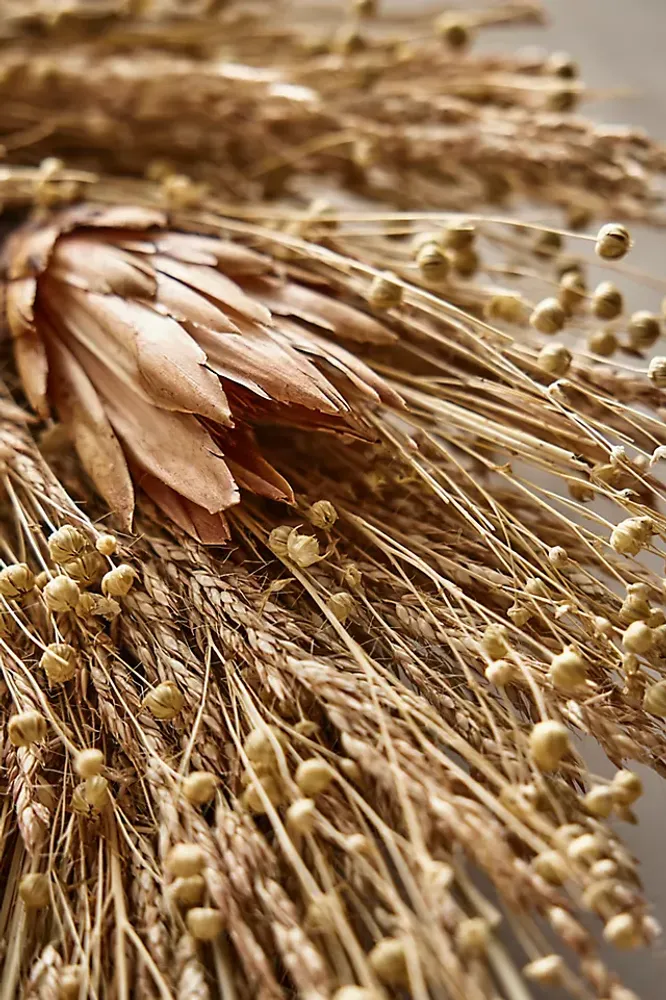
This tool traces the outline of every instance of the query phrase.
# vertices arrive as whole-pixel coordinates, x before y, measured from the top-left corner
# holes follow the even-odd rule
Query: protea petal
[[[374,402],[381,402],[398,408],[403,404],[400,396],[379,376],[367,365],[343,347],[299,326],[288,320],[282,320],[276,324],[278,331],[285,337],[289,344],[301,354],[314,358],[333,370],[329,377],[343,394],[356,392]]]
[[[323,330],[333,332],[342,338],[361,343],[387,344],[396,339],[391,332],[375,319],[347,305],[311,289],[306,286],[293,283],[281,283],[274,279],[259,279],[254,283],[253,287],[259,299],[273,312],[279,315],[297,317]]]
[[[178,323],[140,302],[94,293],[84,293],[81,289],[63,286],[48,275],[43,284],[49,295],[44,307],[61,334],[66,325],[75,339],[103,363],[107,364],[134,391],[161,408],[200,414],[225,423],[229,422],[231,417],[224,392],[214,374],[206,368],[206,354]]]
[[[85,236],[69,235],[59,240],[52,256],[50,273],[53,278],[91,292],[117,295],[123,297],[152,299],[156,291],[156,281],[153,269],[139,256],[111,243],[103,243]]]
[[[157,273],[157,299],[154,306],[160,311],[181,323],[195,326],[219,333],[240,333],[239,327],[223,312],[208,299],[181,282],[164,274]]]
[[[235,241],[215,236],[168,231],[163,213],[137,206],[80,205],[54,216],[45,224],[31,222],[11,236],[2,255],[6,273],[5,309],[18,368],[29,403],[44,417],[51,401],[70,434],[85,469],[125,527],[130,527],[134,502],[133,484],[144,490],[171,520],[202,543],[219,545],[230,537],[224,511],[240,501],[239,487],[277,501],[294,502],[289,484],[261,453],[252,430],[252,424],[285,424],[369,438],[369,423],[363,417],[363,406],[400,405],[400,399],[370,367],[329,338],[383,344],[395,336],[374,318],[330,296],[324,279],[288,266],[273,267],[271,259]]]
[[[211,513],[169,487],[159,479],[136,466],[134,471],[138,485],[168,517],[185,532],[204,545],[222,545],[230,539],[229,525],[223,513]]]
[[[240,244],[206,235],[170,232],[160,235],[154,240],[159,252],[186,263],[213,266],[234,277],[263,275],[271,271],[270,261],[262,255]]]
[[[73,347],[73,352],[91,378],[103,400],[109,420],[133,462],[154,475],[167,485],[213,514],[234,505],[239,499],[238,491],[222,457],[204,426],[193,415],[158,409],[128,388],[125,383],[103,367],[97,359],[77,343]]]
[[[154,265],[158,271],[178,280],[205,295],[224,309],[229,309],[248,319],[263,323],[270,323],[271,317],[269,310],[259,302],[246,295],[238,284],[212,268],[189,264],[161,255],[156,255],[153,260]]]
[[[134,507],[134,492],[131,478],[122,448],[107,417],[104,406],[83,368],[56,336],[50,336],[48,341],[49,379],[49,390],[61,419],[67,428],[82,463],[100,494],[118,515],[125,530],[131,529]]]
[[[218,429],[214,436],[236,481],[240,487],[270,499],[293,502],[294,498],[290,485],[270,464],[262,455],[258,448],[254,434],[249,427],[241,425],[230,431]]]
[[[241,327],[244,336],[215,335],[203,330],[197,338],[205,350],[212,368],[224,379],[246,384],[249,377],[261,390],[261,395],[286,403],[295,403],[316,410],[332,413],[347,409],[344,398],[336,392],[331,392],[332,387],[314,366],[295,357],[294,352],[281,346],[263,327],[246,324]]]
[[[46,417],[49,413],[47,394],[48,362],[44,343],[36,327],[34,309],[37,286],[36,279],[29,277],[11,280],[6,288],[5,304],[7,320],[13,339],[14,355],[18,371],[28,401],[41,417]]]

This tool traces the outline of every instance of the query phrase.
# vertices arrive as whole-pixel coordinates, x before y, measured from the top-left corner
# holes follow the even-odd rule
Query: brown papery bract
[[[659,463],[666,453],[661,381],[643,351],[664,330],[652,300],[622,326],[632,234],[621,221],[578,237],[568,231],[620,207],[623,219],[658,212],[653,185],[665,165],[662,147],[631,130],[603,130],[565,109],[585,94],[570,57],[476,53],[472,41],[485,22],[529,18],[531,4],[507,3],[430,23],[392,20],[371,4],[355,4],[348,23],[295,24],[282,8],[210,4],[191,17],[182,5],[108,4],[103,16],[84,0],[57,19],[37,0],[0,13],[0,130],[9,162],[0,174],[0,199],[24,214],[6,217],[4,309],[12,337],[0,399],[1,528],[0,711],[5,740],[0,878],[8,890],[0,915],[6,996],[369,1000],[393,989],[404,996],[523,1000],[535,983],[574,996],[627,997],[608,949],[650,944],[658,930],[618,820],[632,822],[643,787],[636,764],[664,771],[666,617],[661,566],[666,531]],[[539,200],[546,228],[485,211],[483,203],[519,194]],[[578,735],[595,738],[616,769],[608,780],[587,771]],[[350,190],[384,200],[381,209],[344,200]],[[587,263],[613,271],[588,282]],[[327,200],[309,198],[315,176]]]

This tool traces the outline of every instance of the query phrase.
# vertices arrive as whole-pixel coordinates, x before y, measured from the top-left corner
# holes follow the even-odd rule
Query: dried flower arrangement
[[[0,22],[0,200],[5,207],[2,290],[8,354],[0,403],[0,635],[1,997],[370,1000],[388,997],[530,1000],[542,986],[578,998],[633,1000],[600,944],[632,950],[652,943],[660,930],[616,821],[631,822],[643,788],[636,764],[662,772],[666,764],[666,595],[660,563],[666,531],[658,464],[666,455],[666,359],[655,354],[665,318],[646,309],[625,315],[629,221],[658,219],[666,149],[635,130],[602,129],[574,112],[585,91],[572,61],[561,56],[475,54],[470,37],[483,25],[540,17],[535,4],[515,2],[395,25],[362,0],[327,35],[282,6],[80,3],[55,17],[53,2],[7,3]],[[584,735],[596,739],[615,769],[610,778],[593,774],[585,760]],[[521,210],[526,203],[550,214],[547,225]]]

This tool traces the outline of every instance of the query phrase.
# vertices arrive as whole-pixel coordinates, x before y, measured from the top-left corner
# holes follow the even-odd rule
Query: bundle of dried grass
[[[241,9],[231,8],[222,46],[214,35],[212,57],[188,53],[187,45],[174,57],[171,35],[145,39],[140,61],[130,56],[137,39],[124,42],[108,31],[80,44],[34,46],[34,42],[7,44],[0,53],[0,136],[6,157],[18,163],[37,162],[46,155],[63,156],[69,165],[163,178],[171,198],[195,201],[204,181],[218,197],[254,199],[288,193],[301,200],[312,190],[314,178],[342,183],[347,190],[403,208],[474,208],[529,197],[566,208],[573,225],[610,212],[626,217],[655,217],[658,184],[666,167],[665,148],[636,128],[603,128],[573,112],[587,93],[572,59],[535,54],[476,54],[465,45],[482,16],[475,12],[434,25],[430,21],[373,32],[373,22],[346,23],[322,36],[306,27],[286,33],[283,16],[247,26]],[[491,24],[533,15],[533,4],[501,5],[484,18]],[[450,37],[452,25],[464,32],[463,46]]]
[[[642,787],[635,763],[664,771],[666,620],[661,566],[666,529],[657,464],[666,452],[662,415],[665,360],[649,356],[663,332],[663,317],[647,311],[624,315],[628,231],[616,223],[584,237],[511,219],[238,204],[232,212],[173,174],[158,183],[105,176],[48,162],[37,168],[7,167],[0,179],[1,198],[15,211],[32,207],[5,242],[5,305],[19,379],[8,378],[40,417],[2,395],[0,417],[3,499],[0,639],[4,752],[1,873],[7,887],[0,912],[3,997],[320,998],[367,1000],[390,996],[526,1000],[542,985],[579,997],[632,1000],[599,943],[632,950],[652,942],[660,931],[615,821],[632,822]],[[594,736],[614,766],[610,777],[589,772],[578,736]],[[588,289],[587,272],[594,244],[611,278]],[[606,140],[605,156],[621,162],[624,139]],[[227,150],[221,172],[242,166]]]

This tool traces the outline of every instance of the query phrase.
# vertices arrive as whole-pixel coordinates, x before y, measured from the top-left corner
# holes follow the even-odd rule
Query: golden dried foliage
[[[659,930],[617,820],[633,822],[643,787],[636,765],[664,773],[666,656],[663,487],[656,465],[666,456],[662,387],[648,353],[665,330],[651,301],[630,319],[622,313],[633,275],[620,258],[632,241],[621,225],[574,235],[571,207],[606,224],[606,212],[643,217],[653,210],[664,149],[630,131],[605,132],[567,110],[582,91],[570,59],[479,55],[467,48],[483,13],[438,22],[437,36],[404,26],[402,46],[371,30],[373,4],[355,4],[348,31],[323,42],[240,3],[224,9],[111,4],[98,21],[84,2],[54,21],[39,2],[4,14],[0,93],[23,80],[22,107],[1,100],[0,123],[12,164],[0,173],[0,198],[23,216],[6,220],[4,306],[16,364],[0,395],[0,704],[3,750],[0,875],[7,887],[0,914],[0,996],[371,1000],[386,995],[525,1000],[534,984],[611,1000],[630,998],[600,942],[628,950],[652,943]],[[547,227],[483,211],[485,199],[526,194],[551,206]],[[581,736],[596,738],[616,771],[608,780],[588,771]],[[334,183],[375,197],[396,186],[391,209],[343,204]],[[286,195],[268,204],[251,200],[286,166]],[[611,283],[586,292],[594,247]],[[532,5],[498,5],[488,21],[533,16]],[[306,181],[326,179],[330,203],[310,202]],[[448,136],[447,177],[434,169],[433,150]],[[224,65],[213,57],[224,27]],[[127,46],[143,48],[128,72]]]

